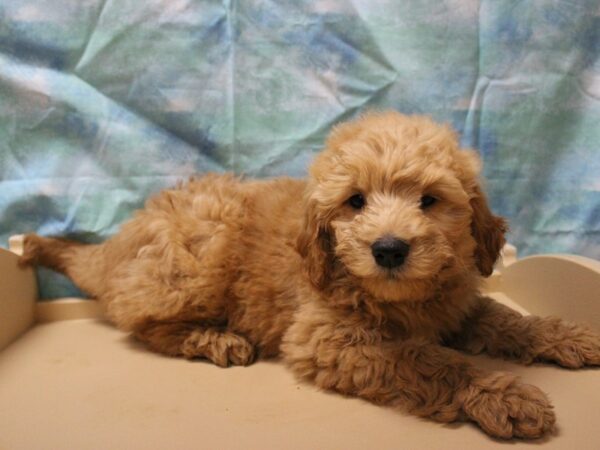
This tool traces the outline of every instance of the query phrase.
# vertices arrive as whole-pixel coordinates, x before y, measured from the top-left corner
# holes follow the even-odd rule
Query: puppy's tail
[[[90,245],[61,238],[47,238],[32,234],[26,234],[23,239],[23,251],[18,264],[24,266],[34,266],[38,265],[46,267],[67,275],[75,284],[87,293],[95,296],[98,288],[99,281],[89,276],[94,273],[93,267],[99,263],[97,256],[100,250],[99,245]]]

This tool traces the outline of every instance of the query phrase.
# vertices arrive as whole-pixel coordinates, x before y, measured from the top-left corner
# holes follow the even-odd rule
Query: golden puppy
[[[423,117],[408,117],[391,112],[370,115],[335,128],[305,181],[282,178],[264,181],[243,180],[229,175],[208,175],[153,197],[118,234],[101,245],[85,245],[66,240],[27,235],[22,263],[42,264],[61,271],[102,304],[109,319],[159,353],[190,358],[205,358],[221,366],[249,364],[256,355],[265,358],[280,355],[297,375],[321,387],[403,409],[442,422],[471,420],[495,437],[539,437],[553,428],[555,417],[547,397],[538,388],[522,383],[511,374],[484,371],[473,366],[456,349],[511,358],[526,363],[542,360],[573,368],[600,364],[600,336],[589,329],[557,320],[526,317],[477,294],[481,278],[490,274],[504,242],[505,220],[492,215],[477,180],[481,162],[473,151],[460,150],[454,132]]]

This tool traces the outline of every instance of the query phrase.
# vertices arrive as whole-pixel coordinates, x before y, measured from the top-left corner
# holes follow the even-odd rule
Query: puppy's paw
[[[476,422],[485,432],[494,437],[506,439],[515,437],[522,438],[539,438],[553,430],[555,422],[555,415],[548,399],[542,391],[534,386],[521,383],[512,375],[500,373],[494,373],[483,378],[475,380],[462,394],[463,410],[468,418]]]
[[[600,366],[600,334],[584,326],[565,322],[561,322],[560,326],[553,335],[548,335],[548,342],[542,341],[540,345],[541,348],[538,359],[554,362],[564,367],[574,369],[580,368],[584,366]]]
[[[232,339],[227,343],[227,358],[230,363],[234,365],[239,365],[246,366],[253,362],[254,358],[254,347],[244,338],[236,335],[232,335]]]
[[[182,352],[185,357],[189,359],[198,358],[207,358],[215,364],[221,367],[227,367],[231,364],[236,365],[249,365],[254,359],[254,347],[243,337],[230,332],[221,332],[211,329],[206,330],[199,330],[191,334],[183,343]]]

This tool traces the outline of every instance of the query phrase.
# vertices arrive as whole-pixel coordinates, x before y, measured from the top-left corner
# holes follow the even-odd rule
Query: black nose
[[[409,244],[399,239],[390,236],[386,236],[379,239],[371,245],[373,255],[377,264],[380,266],[387,268],[393,268],[401,266],[404,263],[405,259],[409,252],[410,248]]]

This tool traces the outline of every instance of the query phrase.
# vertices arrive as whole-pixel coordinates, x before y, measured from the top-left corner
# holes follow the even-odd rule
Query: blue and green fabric
[[[222,0],[3,0],[0,4],[0,245],[7,247],[8,236],[32,230],[44,235],[70,235],[91,243],[109,237],[150,194],[197,173],[231,171],[261,177],[282,175],[303,176],[331,126],[372,108],[430,115],[457,128],[464,146],[478,149],[484,159],[487,188],[494,210],[511,220],[510,238],[522,255],[562,251],[600,258],[600,5],[597,0],[564,1],[468,0]],[[40,270],[41,297],[52,298],[76,293],[62,277]]]

